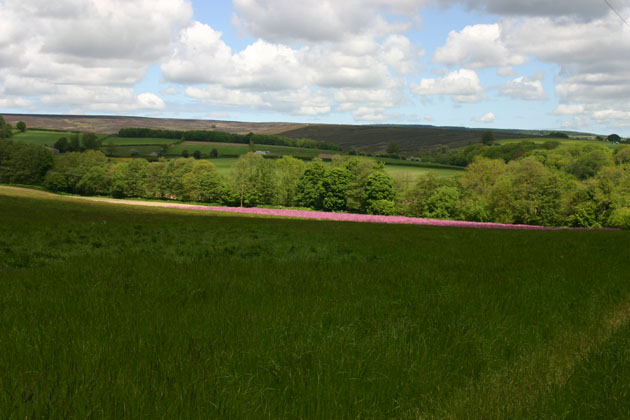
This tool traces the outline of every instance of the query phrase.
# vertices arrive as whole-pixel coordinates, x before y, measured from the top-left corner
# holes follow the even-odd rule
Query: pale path
[[[63,196],[51,193],[26,189],[18,187],[0,186],[0,190],[29,191],[39,195],[44,195],[62,198],[78,199],[128,205],[170,208],[177,209],[210,211],[257,215],[285,217],[322,220],[370,223],[423,225],[428,226],[444,226],[478,228],[531,230],[581,230],[585,228],[561,228],[530,225],[505,224],[485,222],[473,222],[422,218],[399,216],[390,216],[326,212],[306,210],[231,207],[221,206],[208,206],[185,204],[177,204],[165,202],[117,199],[96,197],[70,196]],[[595,230],[619,230],[611,228],[592,229]]]

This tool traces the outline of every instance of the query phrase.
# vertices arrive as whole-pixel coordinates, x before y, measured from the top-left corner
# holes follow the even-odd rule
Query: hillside
[[[157,129],[196,130],[217,130],[232,133],[276,134],[292,138],[309,138],[328,141],[349,149],[358,149],[367,152],[383,152],[390,142],[396,142],[403,153],[415,152],[422,148],[444,145],[451,147],[456,147],[479,142],[484,129],[475,129],[460,127],[443,127],[412,125],[352,125],[306,124],[275,122],[256,123],[212,120],[157,118],[117,116],[26,115],[19,114],[4,114],[6,121],[14,125],[19,121],[23,121],[30,127],[74,131],[86,131],[104,134],[116,133],[120,128],[143,127]],[[493,130],[497,139],[531,137],[531,132],[526,133],[518,130]]]
[[[451,147],[463,146],[474,143],[479,143],[484,129],[477,129],[452,127],[419,126],[397,125],[340,125],[312,124],[278,133],[280,135],[292,138],[300,138],[304,137],[332,142],[346,148],[354,148],[370,152],[382,151],[392,142],[397,143],[401,152],[415,152],[422,148],[433,147],[440,145],[445,145]],[[493,130],[497,139],[532,137],[514,130]]]
[[[246,133],[253,132],[259,134],[273,134],[301,127],[303,124],[275,122],[257,123],[210,120],[162,118],[155,118],[124,116],[91,116],[67,115],[3,114],[6,122],[15,125],[19,121],[24,121],[28,127],[32,127],[70,131],[81,131],[108,134],[116,133],[120,128],[133,128],[138,127],[156,129],[189,130],[218,130],[231,133]]]

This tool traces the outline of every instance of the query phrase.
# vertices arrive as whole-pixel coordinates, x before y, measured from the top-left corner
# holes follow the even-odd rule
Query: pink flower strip
[[[556,230],[565,228],[550,227],[531,225],[507,224],[483,222],[458,221],[398,216],[369,215],[363,214],[339,213],[303,210],[261,208],[221,207],[170,204],[165,207],[174,208],[179,208],[195,210],[205,210],[236,213],[311,219],[323,220],[342,221],[369,223],[404,224],[477,228],[506,229],[537,230]],[[617,230],[615,229],[604,229],[607,230]]]

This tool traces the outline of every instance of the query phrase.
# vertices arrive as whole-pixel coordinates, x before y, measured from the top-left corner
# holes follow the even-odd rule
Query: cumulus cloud
[[[440,78],[431,78],[421,79],[419,84],[411,84],[410,88],[413,93],[423,96],[434,95],[447,95],[452,96],[454,101],[458,103],[467,102],[478,102],[486,98],[486,96],[479,79],[475,71],[467,69],[461,69],[452,72]]]
[[[60,0],[52,2],[45,0],[6,0],[0,3],[0,15],[3,23],[0,27],[0,85],[3,92],[27,98],[36,107],[40,104],[55,104],[62,106],[66,98],[79,109],[83,106],[96,110],[112,110],[117,107],[111,101],[102,102],[95,98],[108,97],[117,89],[126,93],[113,96],[124,101],[119,107],[123,110],[146,109],[162,109],[164,102],[154,94],[136,94],[131,87],[143,79],[149,66],[170,54],[173,39],[182,27],[188,24],[192,16],[192,7],[187,0],[142,0],[131,2],[120,0]],[[91,95],[82,95],[87,90]]]
[[[599,17],[607,13],[608,9],[605,3],[591,0],[555,0],[553,1],[543,0],[438,0],[438,3],[447,6],[458,4],[463,4],[467,6],[471,9],[477,9],[485,11],[489,13],[504,16],[550,16],[554,17],[569,16],[573,16],[585,19],[590,19]]]
[[[554,115],[572,115],[581,114],[585,112],[585,106],[580,104],[560,104],[553,112]]]
[[[500,24],[479,24],[465,27],[461,32],[451,31],[444,45],[436,49],[433,59],[436,62],[452,65],[464,65],[471,68],[499,67],[500,74],[512,74],[512,66],[520,65],[526,62],[527,57],[510,50],[502,39],[502,28]]]
[[[302,0],[298,2],[291,0],[233,0],[235,12],[234,23],[258,38],[273,42],[291,43],[296,41],[305,42],[338,42],[359,35],[375,35],[380,36],[390,33],[401,33],[409,28],[408,18],[392,24],[384,17],[384,13],[407,15],[414,15],[420,7],[424,6],[427,2],[423,0]]]
[[[484,115],[480,117],[473,118],[473,121],[483,123],[490,123],[494,122],[496,117],[495,117],[494,113],[490,112],[489,112]]]
[[[547,96],[542,85],[541,81],[535,78],[518,77],[504,84],[501,88],[501,94],[517,99],[540,101],[547,99]]]
[[[610,124],[623,124],[630,108],[627,98],[630,94],[630,57],[627,53],[630,48],[630,29],[602,2],[525,2],[471,1],[460,2],[472,7],[503,15],[497,24],[468,26],[458,32],[451,32],[443,46],[437,48],[432,61],[452,66],[464,66],[470,68],[495,67],[500,75],[517,75],[514,68],[531,60],[536,60],[556,64],[560,70],[556,78],[555,93],[563,106],[578,103],[587,105],[585,112],[593,113],[611,109],[618,111]],[[520,76],[504,84],[500,89],[500,93],[517,99],[534,100],[544,100],[547,96],[539,79]],[[630,6],[619,5],[621,15],[630,15]],[[571,108],[557,108],[555,115],[564,115]],[[443,5],[457,2],[443,1]]]
[[[344,112],[354,112],[360,107],[385,108],[400,104],[404,87],[404,75],[417,72],[423,52],[402,35],[391,35],[379,40],[369,36],[353,37],[349,43],[333,44],[328,43],[293,47],[260,39],[238,52],[233,51],[222,38],[222,34],[206,24],[195,22],[181,32],[171,57],[162,64],[161,68],[167,81],[182,84],[206,84],[203,88],[194,87],[186,91],[188,96],[215,104],[228,106],[239,105],[307,115],[318,115],[331,111],[333,107]],[[361,112],[354,114],[361,118],[365,113]]]

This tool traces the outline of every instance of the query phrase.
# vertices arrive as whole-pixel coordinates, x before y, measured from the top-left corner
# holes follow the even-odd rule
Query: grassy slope
[[[514,139],[505,139],[497,140],[496,143],[501,144],[511,143],[515,143],[523,141],[529,141],[537,143],[543,143],[546,141],[557,141],[561,143],[561,145],[601,145],[613,149],[619,146],[619,145],[612,144],[609,142],[598,141],[594,140],[572,139],[545,138],[516,138]]]
[[[324,222],[210,215],[191,211],[139,208],[47,198],[41,193],[0,189],[0,325],[0,412],[9,417],[66,417],[298,418],[505,418],[524,415],[542,418],[572,413],[571,419],[593,414],[626,418],[630,413],[628,354],[630,273],[629,232],[555,231],[502,231]]]
[[[304,127],[284,132],[278,134],[286,137],[297,138],[303,137],[332,142],[347,148],[353,148],[373,152],[383,152],[391,142],[396,142],[399,146],[402,153],[414,153],[423,148],[444,145],[451,147],[463,146],[480,142],[484,129],[459,129],[432,127],[392,126],[364,125],[363,126],[311,124]],[[495,131],[495,138],[520,137],[518,134],[500,131]]]
[[[182,150],[187,150],[191,155],[193,151],[198,150],[204,155],[209,155],[212,149],[217,149],[220,155],[239,155],[248,153],[249,149],[249,145],[237,145],[200,144],[198,143],[192,144],[184,142],[173,147],[168,150],[167,154],[172,155],[181,155]],[[314,149],[279,146],[256,144],[254,147],[255,150],[268,151],[275,154],[298,156],[308,158],[312,158],[324,153],[334,153],[329,151]]]
[[[122,138],[115,136],[111,136],[104,140],[103,143],[104,146],[113,145],[117,146],[138,145],[168,145],[173,144],[177,142],[177,140],[160,138]]]
[[[28,130],[21,134],[19,131],[14,132],[13,136],[10,140],[24,142],[37,145],[47,145],[52,147],[57,140],[62,137],[65,137],[69,140],[72,133],[68,132],[54,131],[46,131]]]

